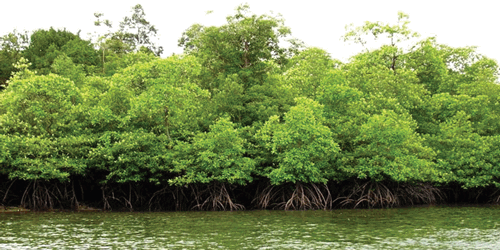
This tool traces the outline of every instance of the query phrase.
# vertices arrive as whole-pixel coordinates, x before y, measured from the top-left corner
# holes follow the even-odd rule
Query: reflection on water
[[[119,248],[136,249],[498,249],[500,245],[500,207],[431,207],[422,208],[316,211],[254,211],[232,212],[179,212],[157,213],[50,213],[0,214],[0,249],[115,249]]]

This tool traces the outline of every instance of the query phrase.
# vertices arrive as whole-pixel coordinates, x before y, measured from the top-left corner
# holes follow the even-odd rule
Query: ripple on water
[[[153,248],[159,249],[345,249],[494,249],[500,245],[500,211],[499,207],[481,208],[416,208],[369,210],[297,211],[198,212],[172,213],[47,213],[16,215],[0,215],[0,249],[114,249],[118,248],[139,249]]]

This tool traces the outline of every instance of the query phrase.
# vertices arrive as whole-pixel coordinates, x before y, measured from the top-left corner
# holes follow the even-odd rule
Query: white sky
[[[147,20],[159,30],[159,45],[164,47],[164,56],[183,52],[177,45],[177,41],[184,30],[194,23],[200,23],[204,25],[220,25],[225,23],[225,17],[234,14],[234,10],[239,4],[247,2],[254,13],[259,14],[273,12],[282,14],[286,21],[285,24],[291,28],[293,36],[303,41],[308,45],[325,49],[334,58],[344,60],[361,51],[361,47],[341,41],[341,37],[345,32],[345,25],[352,23],[359,26],[365,21],[380,21],[395,24],[397,20],[397,12],[402,11],[410,15],[410,29],[418,32],[424,37],[437,35],[438,42],[456,47],[467,46],[479,46],[477,51],[500,62],[500,45],[499,18],[500,1],[482,0],[471,1],[425,0],[416,1],[396,0],[339,0],[321,1],[317,0],[299,1],[276,1],[268,0],[224,1],[180,0],[176,1],[124,0],[120,1],[100,0],[73,1],[51,0],[17,0],[0,0],[2,12],[0,16],[0,35],[6,34],[14,29],[31,31],[36,29],[63,28],[75,33],[81,30],[81,36],[88,39],[87,34],[98,30],[93,25],[95,20],[93,13],[100,12],[116,26],[125,16],[129,16],[132,7],[138,3],[142,5],[145,11]],[[205,15],[208,10],[213,10],[213,14]]]

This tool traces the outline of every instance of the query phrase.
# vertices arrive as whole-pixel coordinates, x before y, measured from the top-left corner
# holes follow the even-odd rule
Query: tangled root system
[[[171,186],[167,185],[154,193],[149,200],[148,205],[150,211],[159,211],[167,209],[170,210],[179,211],[188,210],[186,205],[189,199],[184,191],[185,191],[185,188],[176,186]]]
[[[134,185],[130,183],[124,185],[114,186],[109,186],[105,185],[101,186],[102,196],[103,210],[112,210],[113,207],[119,207],[130,211],[134,211],[134,204],[137,206],[142,206],[145,202],[145,197],[141,193],[140,186]]]
[[[348,188],[344,188],[340,194],[346,194],[339,197],[333,202],[339,201],[339,205],[342,207],[353,207],[355,208],[359,206],[364,207],[372,208],[373,207],[392,207],[399,204],[398,197],[385,185],[381,183],[372,181],[368,181],[360,185],[356,182],[352,187]]]
[[[444,193],[439,189],[427,183],[407,184],[397,185],[399,184],[387,185],[381,182],[370,181],[360,184],[356,181],[352,186],[345,188],[341,191],[341,195],[333,202],[339,202],[339,207],[351,207],[355,208],[360,207],[373,208],[377,207],[382,208],[386,208],[404,205],[425,204],[435,204],[440,201],[444,200]]]
[[[258,191],[253,202],[257,208],[262,209],[272,208],[273,209],[295,210],[318,209],[331,209],[333,203],[331,193],[326,185],[296,183],[293,185],[283,185],[279,186],[267,185],[262,191]]]
[[[61,208],[67,207],[68,203],[72,209],[78,209],[79,204],[75,190],[74,184],[67,184],[62,186],[52,183],[41,181],[36,180],[29,182],[21,198],[21,207],[29,208],[33,210],[48,210],[55,209],[57,206]]]
[[[398,187],[396,191],[400,200],[402,204],[406,205],[423,204],[435,204],[445,200],[445,194],[438,188],[428,183],[418,183],[413,185],[409,184],[403,184]]]
[[[238,210],[243,210],[246,208],[242,205],[234,202],[228,189],[227,184],[223,183],[212,183],[206,186],[192,185],[191,188],[192,194],[194,197],[194,201],[196,204],[191,208],[194,210],[210,210],[215,211],[224,210],[222,211],[231,210],[229,211]]]

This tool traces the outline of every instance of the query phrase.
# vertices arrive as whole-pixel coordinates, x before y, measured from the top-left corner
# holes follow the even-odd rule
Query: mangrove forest
[[[306,46],[296,38],[281,16],[270,14],[253,14],[247,5],[240,5],[222,26],[193,25],[180,34],[178,42],[184,53],[162,57],[163,48],[153,42],[159,31],[149,22],[141,5],[136,5],[114,30],[101,12],[95,14],[95,25],[114,31],[104,32],[96,39],[85,39],[64,29],[41,29],[29,32],[14,31],[0,37],[0,206],[15,206],[35,210],[93,208],[118,211],[284,209],[289,210],[390,207],[447,203],[500,203],[500,88],[498,62],[477,52],[476,47],[453,47],[438,43],[438,37],[423,38],[409,28],[409,16],[403,13],[395,15],[395,24],[369,21],[360,26],[348,26],[343,40],[367,46],[375,41],[384,43],[376,49],[365,49],[345,62],[319,48]]]

